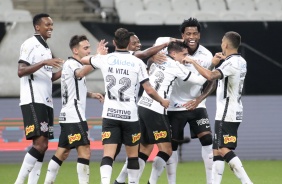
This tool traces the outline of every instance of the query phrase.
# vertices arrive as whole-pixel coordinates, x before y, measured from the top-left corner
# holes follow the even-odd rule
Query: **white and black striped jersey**
[[[201,95],[203,89],[203,85],[200,85],[189,82],[185,82],[179,79],[175,80],[175,85],[172,91],[170,99],[170,104],[168,110],[169,111],[181,111],[186,110],[186,108],[182,106],[189,101],[194,99]],[[198,64],[205,68],[209,68],[212,64],[212,60],[213,56],[211,52],[203,46],[199,45],[198,49],[196,51],[193,55],[187,55],[189,56],[196,60]],[[185,67],[192,72],[197,75],[200,76],[199,72],[196,70],[192,64],[186,64]],[[169,37],[162,37],[157,39],[155,44],[158,45],[169,41]],[[205,104],[206,100],[205,98],[198,106],[197,108],[206,108]],[[163,50],[163,51],[167,53],[167,48]]]
[[[52,74],[52,67],[45,65],[35,72],[34,73],[20,78],[20,105],[28,104],[33,102],[38,103],[44,104],[50,107],[53,107],[52,94],[52,80],[51,82]],[[40,35],[34,35],[34,36],[26,40],[21,46],[20,52],[19,63],[25,63],[28,65],[33,65],[40,62],[44,60],[51,59],[52,55],[51,51],[46,43]]]
[[[149,80],[148,75],[146,70],[146,66],[143,61],[134,56],[127,51],[117,51],[106,55],[99,55],[95,56],[90,59],[91,65],[95,68],[100,68],[102,72],[105,84],[105,91],[106,93],[103,110],[102,117],[112,119],[127,121],[138,121],[137,108],[137,90],[138,83],[142,84],[144,82]]]
[[[150,68],[149,72],[149,76],[150,82],[151,84],[162,98],[169,99],[170,97],[171,92],[173,89],[174,83],[176,79],[182,80],[184,82],[196,83],[200,85],[205,84],[203,83],[207,80],[201,76],[198,76],[189,71],[185,66],[174,60],[168,56],[166,61],[160,64],[153,63]],[[154,100],[144,91],[138,103],[138,105],[144,107],[161,114],[166,114],[166,112],[163,106],[158,102]]]
[[[62,73],[61,78],[61,89],[62,103],[62,107],[59,118],[59,122],[62,123],[76,123],[84,121],[86,121],[85,113],[86,103],[87,92],[86,81],[85,77],[81,78],[77,78],[75,75],[75,71],[78,69],[82,68],[83,66],[79,61],[72,57],[69,57],[65,62],[63,65]]]
[[[241,101],[241,97],[245,78],[247,71],[247,64],[244,58],[242,58],[240,54],[235,54],[227,57],[225,60],[217,70],[221,73],[222,77],[218,82],[217,93],[216,91],[217,97],[217,101],[216,120],[220,120],[230,122],[241,122],[243,115],[243,106]]]

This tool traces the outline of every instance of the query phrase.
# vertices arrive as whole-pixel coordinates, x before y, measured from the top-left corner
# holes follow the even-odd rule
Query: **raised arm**
[[[143,51],[136,51],[134,52],[134,56],[139,57],[137,58],[144,59],[150,57],[156,54],[164,48],[167,47],[167,46],[169,42],[168,42],[155,46],[151,47]]]

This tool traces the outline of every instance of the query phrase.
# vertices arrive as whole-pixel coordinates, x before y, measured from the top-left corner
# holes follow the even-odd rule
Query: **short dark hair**
[[[130,32],[128,32],[128,30],[124,28],[120,28],[116,30],[114,36],[114,40],[117,47],[117,48],[122,49],[123,49],[127,48],[130,40],[130,36],[131,36]]]
[[[45,13],[41,13],[36,15],[35,15],[33,19],[33,24],[34,28],[36,24],[37,25],[41,22],[41,18],[46,17],[51,17],[47,14]]]
[[[188,46],[182,41],[175,40],[177,41],[173,41],[169,43],[167,47],[168,53],[169,54],[173,51],[180,52],[184,49],[188,49]]]
[[[84,35],[74,35],[71,39],[69,43],[70,50],[71,49],[72,49],[76,46],[78,46],[81,41],[87,40],[88,42],[88,38]]]
[[[186,27],[197,27],[199,34],[201,31],[201,26],[197,19],[192,17],[191,16],[188,20],[184,20],[182,24],[180,26],[180,32],[183,34],[185,30]]]
[[[230,32],[226,32],[224,36],[225,38],[229,40],[232,45],[233,48],[238,49],[241,43],[241,37],[239,33],[232,31],[228,31]]]

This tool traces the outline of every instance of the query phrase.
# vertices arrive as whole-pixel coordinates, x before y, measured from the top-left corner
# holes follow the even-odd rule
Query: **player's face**
[[[186,27],[183,34],[182,33],[182,38],[187,45],[192,51],[196,50],[200,39],[200,31],[199,33],[197,27]]]
[[[181,52],[174,52],[173,56],[174,60],[179,61],[181,64],[182,62],[182,60],[187,56],[188,52],[188,50],[183,48]]]
[[[130,41],[128,46],[128,50],[131,51],[135,51],[140,50],[142,45],[141,44],[139,38],[135,35],[134,35],[130,37]]]
[[[80,59],[84,57],[89,55],[91,53],[91,49],[89,41],[85,40],[80,42],[75,54],[77,54],[77,55],[79,58]]]
[[[36,32],[36,33],[40,34],[46,41],[49,38],[51,38],[51,34],[53,30],[53,22],[51,18],[49,17],[43,17],[39,23],[39,24],[35,26]]]

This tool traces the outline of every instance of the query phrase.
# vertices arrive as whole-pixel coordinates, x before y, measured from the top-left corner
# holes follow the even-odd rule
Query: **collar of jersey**
[[[49,48],[46,42],[46,40],[45,42],[41,35],[37,34],[36,34],[34,35],[37,39],[45,48]]]
[[[68,57],[68,59],[72,59],[83,65],[82,63],[75,58],[73,57]]]
[[[115,50],[115,52],[120,53],[131,53],[127,50]]]
[[[231,58],[233,56],[241,56],[241,54],[239,53],[235,53],[237,54],[232,54],[226,57],[225,60],[227,60]]]

